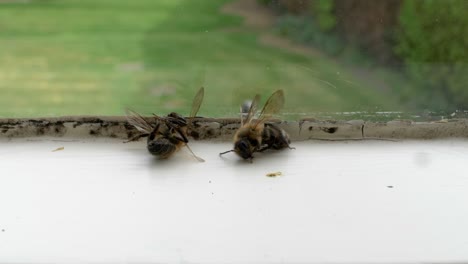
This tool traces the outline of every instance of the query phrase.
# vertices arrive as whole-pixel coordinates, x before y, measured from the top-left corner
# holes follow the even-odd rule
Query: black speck
[[[214,195],[213,191],[211,194]]]
[[[98,133],[94,130],[90,130],[89,133],[91,135],[95,135]]]
[[[388,185],[387,188],[393,188],[393,186],[392,185]]]
[[[313,127],[311,126],[307,129],[310,131],[314,130],[313,129]]]
[[[211,180],[208,182],[211,183]]]
[[[5,232],[5,229],[0,230],[3,232]]]

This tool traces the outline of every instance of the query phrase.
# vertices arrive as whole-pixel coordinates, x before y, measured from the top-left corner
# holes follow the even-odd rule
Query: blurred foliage
[[[284,10],[285,10],[290,13],[296,14],[300,14],[305,12],[309,9],[310,1],[311,0],[278,0],[280,6],[282,6]]]
[[[405,1],[400,12],[400,29],[397,35],[397,44],[394,51],[405,61],[407,74],[416,84],[409,92],[410,96],[418,98],[424,105],[431,106],[442,105],[468,108],[468,91],[467,87],[468,81],[468,18],[467,14],[468,6],[468,1],[462,0],[415,0],[413,1]]]
[[[272,5],[276,5],[278,1],[279,0],[257,0],[257,2],[263,5],[272,6]]]
[[[265,6],[269,7],[270,9],[275,11],[279,13],[283,13],[287,12],[286,7],[285,7],[281,4],[279,0],[257,0],[258,3]]]
[[[293,11],[279,16],[277,26],[280,33],[296,41],[310,45],[346,62],[350,62],[355,67],[384,66],[388,73],[400,80],[391,80],[394,91],[405,101],[420,108],[443,109],[468,108],[468,15],[468,0],[387,0],[377,1],[355,0],[308,0],[309,11],[297,15]]]
[[[321,30],[325,32],[328,32],[334,29],[337,23],[337,21],[336,17],[334,13],[334,1],[332,0],[315,0],[312,5],[312,9],[315,19],[316,22]]]
[[[398,24],[398,16],[402,0],[381,0],[377,1],[359,0],[334,0],[334,11],[337,21],[336,30],[348,45],[354,45],[365,51],[366,54],[370,55],[375,62],[385,65],[393,65],[397,64],[397,59],[393,51],[394,41],[394,34]]]
[[[296,16],[288,14],[280,17],[277,23],[278,30],[280,34],[288,37],[298,42],[312,45],[320,49],[333,56],[340,54],[344,48],[344,44],[336,34],[332,32],[326,32],[322,31],[320,26],[312,16]]]

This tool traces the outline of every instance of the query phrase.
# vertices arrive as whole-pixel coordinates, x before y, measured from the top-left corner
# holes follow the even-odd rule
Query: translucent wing
[[[153,126],[146,121],[146,119],[141,116],[141,115],[134,111],[129,109],[126,109],[126,117],[128,122],[132,125],[138,130],[143,133],[151,133],[153,129]]]
[[[191,111],[189,118],[189,127],[191,127],[193,118],[195,117],[199,110],[204,97],[204,87],[201,87],[195,96],[193,100]]]
[[[257,110],[258,104],[260,99],[260,95],[258,94],[256,94],[251,103],[251,105],[245,120],[243,123],[243,124],[247,124],[251,122]]]
[[[256,126],[268,119],[271,118],[272,115],[276,114],[281,110],[284,105],[285,100],[284,98],[284,94],[283,90],[277,90],[271,95],[265,104],[255,125]]]
[[[193,100],[192,106],[189,118],[189,123],[188,125],[190,129],[192,126],[192,121],[198,112],[203,101],[204,95],[204,87],[201,87],[195,96]],[[188,144],[185,144],[186,147],[193,156],[197,161],[202,162],[206,161],[205,160],[195,154],[191,149]]]
[[[191,112],[189,117],[191,118],[195,117],[199,110],[204,97],[204,87],[201,87],[195,96],[193,100]]]

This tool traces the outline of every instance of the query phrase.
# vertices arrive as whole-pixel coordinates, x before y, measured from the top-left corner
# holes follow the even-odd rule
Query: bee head
[[[236,153],[244,159],[249,159],[253,158],[252,154],[253,154],[258,144],[258,142],[252,142],[248,139],[244,138],[235,143],[234,150]]]

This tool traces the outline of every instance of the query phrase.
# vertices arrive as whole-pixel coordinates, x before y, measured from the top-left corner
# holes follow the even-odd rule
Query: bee
[[[241,127],[236,132],[234,136],[234,149],[219,154],[223,155],[230,152],[234,152],[243,159],[252,161],[254,152],[262,152],[268,149],[274,149],[278,150],[284,148],[295,149],[290,146],[290,138],[286,132],[275,124],[267,122],[270,117],[280,111],[284,104],[284,94],[283,90],[276,90],[269,98],[265,104],[258,118],[254,120],[253,118],[256,112],[260,97],[258,93],[253,99],[246,117],[244,120],[241,112]]]
[[[170,157],[180,149],[185,146],[198,161],[203,162],[205,161],[203,159],[195,155],[188,145],[188,131],[192,126],[192,121],[199,109],[203,100],[204,94],[204,88],[202,87],[198,91],[193,100],[191,112],[189,118],[183,118],[180,114],[173,112],[164,117],[161,117],[154,114],[153,115],[156,121],[154,125],[150,124],[146,119],[136,112],[129,109],[126,110],[127,118],[128,122],[142,133],[126,141],[128,142],[137,140],[143,137],[147,137],[147,148],[150,153],[162,159],[166,159]]]

